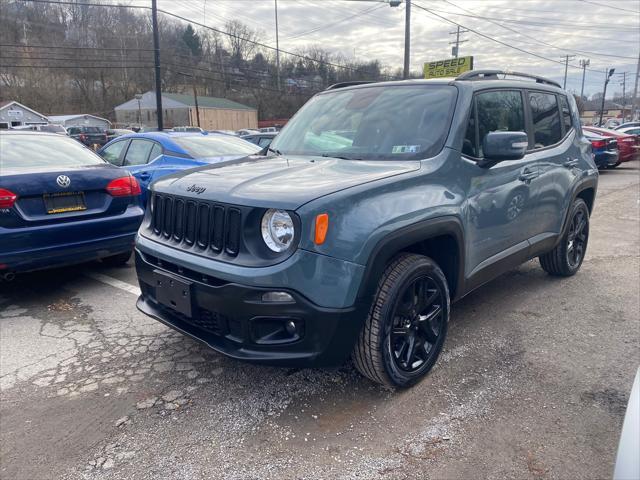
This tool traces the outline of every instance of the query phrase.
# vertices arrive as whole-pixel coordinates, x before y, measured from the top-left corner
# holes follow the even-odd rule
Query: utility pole
[[[408,80],[410,73],[410,34],[411,12],[411,0],[405,0],[405,36],[404,57],[404,61],[403,78]]]
[[[278,19],[278,13],[277,0],[274,0],[275,10],[275,19],[276,41],[276,58],[277,80],[277,88],[279,92],[281,89],[281,81],[280,66],[279,43]]]
[[[160,58],[159,36],[157,14],[157,0],[152,0],[152,26],[153,32],[154,54],[155,80],[157,119],[157,125],[158,131],[163,131],[163,117],[161,83]]]
[[[201,127],[200,119],[198,102],[197,95],[196,79],[195,75],[183,72],[178,72],[178,74],[188,77],[192,79],[192,84],[194,100],[194,104],[196,111],[197,127]]]
[[[575,55],[565,55],[565,67],[564,78],[563,89],[566,89],[567,75],[568,68],[568,64],[569,60],[575,58]]]
[[[581,93],[580,96],[582,100],[584,97],[584,86],[586,70],[586,67],[590,65],[590,59],[581,59],[579,63],[583,70],[582,79]]]
[[[640,76],[640,55],[639,53],[635,78],[634,83],[634,88],[632,100],[632,106],[633,110],[631,114],[632,121],[634,120],[636,113],[639,109],[637,92],[638,94],[638,83]]]
[[[602,126],[603,114],[604,107],[605,103],[606,92],[608,83],[609,83],[610,77],[614,74],[615,70],[616,69],[612,68],[607,71],[606,69],[605,72],[605,80],[602,99],[600,113],[599,122],[599,126]]]
[[[452,57],[457,58],[458,58],[459,54],[459,44],[462,43],[466,42],[468,40],[460,40],[460,34],[468,32],[470,30],[463,29],[462,30],[460,26],[457,26],[457,28],[455,32],[449,32],[450,35],[456,35],[456,40],[453,42],[449,42],[450,45],[454,44],[455,45],[452,49]]]
[[[622,75],[623,78],[620,84],[623,88],[622,97],[622,120],[621,124],[625,122],[626,114],[625,116],[626,96],[626,76],[628,72],[622,72],[617,75]]]

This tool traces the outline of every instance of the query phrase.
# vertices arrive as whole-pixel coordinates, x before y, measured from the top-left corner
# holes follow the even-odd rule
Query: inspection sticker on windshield
[[[392,147],[392,154],[412,153],[416,153],[420,150],[420,145],[397,145]]]

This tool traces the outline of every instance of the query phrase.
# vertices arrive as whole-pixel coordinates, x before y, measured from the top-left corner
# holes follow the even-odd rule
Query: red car
[[[640,158],[640,136],[626,134],[619,131],[596,127],[586,126],[582,129],[599,135],[617,138],[619,153],[619,162],[625,162]]]

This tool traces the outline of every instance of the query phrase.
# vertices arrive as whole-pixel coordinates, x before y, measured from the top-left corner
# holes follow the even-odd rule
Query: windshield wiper
[[[320,155],[323,157],[328,158],[333,158],[347,160],[364,160],[363,158],[355,157],[351,157],[336,155],[330,155],[325,153]]]
[[[282,154],[282,152],[280,150],[271,148],[272,147],[267,147],[267,152],[272,152],[279,156],[283,155]]]

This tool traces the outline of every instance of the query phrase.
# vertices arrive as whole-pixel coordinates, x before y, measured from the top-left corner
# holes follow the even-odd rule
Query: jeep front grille
[[[224,253],[233,257],[237,256],[240,251],[242,214],[238,208],[210,202],[179,198],[168,195],[153,194],[151,201],[151,220],[150,231],[160,239],[176,243],[187,248],[194,247],[202,251],[208,250],[215,254]]]

